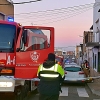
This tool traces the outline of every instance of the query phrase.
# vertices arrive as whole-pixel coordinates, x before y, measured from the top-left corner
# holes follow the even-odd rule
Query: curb
[[[87,84],[92,93],[98,96],[100,96],[100,91],[94,90],[93,87],[90,86],[88,82]],[[92,84],[94,83],[89,83]]]

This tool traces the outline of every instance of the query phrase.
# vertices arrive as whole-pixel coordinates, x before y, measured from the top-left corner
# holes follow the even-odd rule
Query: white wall
[[[93,60],[93,53],[92,49],[89,49],[89,56],[88,54],[89,59],[90,67],[93,67],[93,63],[92,58]]]
[[[100,9],[100,0],[95,0],[95,3],[93,9],[93,32],[94,38],[94,42],[100,42],[100,12],[97,11]],[[98,66],[98,49],[97,48],[93,48],[94,58],[94,62],[92,58],[92,61],[94,64],[96,59],[96,68],[94,68],[97,72]],[[96,58],[95,60],[95,56],[96,54]]]
[[[93,33],[98,33],[98,31],[97,26],[100,30],[100,22],[99,24],[100,20],[99,17],[100,19],[100,12],[97,11],[100,9],[100,0],[96,0],[96,1],[93,8]]]
[[[77,63],[79,65],[81,65],[82,60],[82,56],[81,58],[80,55],[81,47],[78,47],[78,54]],[[77,53],[76,51],[77,49],[75,47],[75,55],[77,55],[76,53]]]

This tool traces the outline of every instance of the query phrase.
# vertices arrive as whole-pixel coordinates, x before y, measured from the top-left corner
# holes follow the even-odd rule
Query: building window
[[[96,70],[96,53],[95,56],[95,67],[94,67]]]
[[[0,20],[5,20],[5,15],[1,13],[0,14]]]
[[[93,54],[93,69],[94,67],[94,52]]]

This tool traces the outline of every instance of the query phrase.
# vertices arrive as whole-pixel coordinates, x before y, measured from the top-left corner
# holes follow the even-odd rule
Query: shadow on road
[[[63,83],[62,86],[86,86],[88,84],[84,83]]]

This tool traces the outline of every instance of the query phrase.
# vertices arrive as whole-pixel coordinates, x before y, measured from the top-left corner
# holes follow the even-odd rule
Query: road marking
[[[60,96],[68,96],[68,87],[61,87],[62,93],[60,91]]]
[[[100,99],[92,99],[95,100],[100,100]]]
[[[77,90],[79,97],[89,97],[89,96],[86,90],[84,89],[86,88],[77,88]]]

